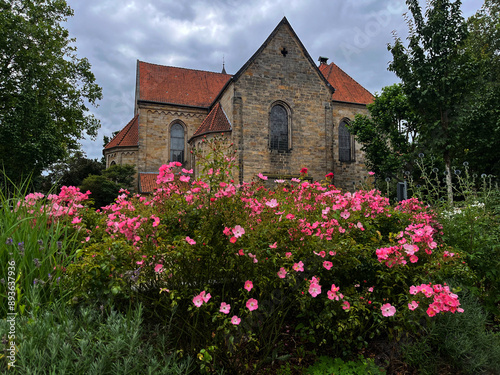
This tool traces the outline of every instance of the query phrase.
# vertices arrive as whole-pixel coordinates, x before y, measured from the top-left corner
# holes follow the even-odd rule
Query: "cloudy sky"
[[[319,56],[328,57],[372,93],[380,92],[383,87],[398,82],[397,77],[386,69],[392,57],[385,46],[393,41],[393,32],[404,39],[407,34],[407,26],[402,15],[408,10],[403,0],[183,0],[66,0],[75,12],[66,24],[71,36],[75,38],[79,57],[85,57],[89,59],[98,84],[103,88],[103,97],[98,108],[90,109],[101,122],[101,129],[96,141],[82,140],[83,149],[89,158],[100,158],[102,154],[103,135],[110,136],[113,131],[120,130],[133,116],[136,67],[137,60],[158,64],[220,72],[224,58],[226,71],[230,74],[236,73],[261,45],[285,15],[311,56],[316,62]],[[462,10],[465,17],[472,15],[482,6],[484,0],[462,0]]]

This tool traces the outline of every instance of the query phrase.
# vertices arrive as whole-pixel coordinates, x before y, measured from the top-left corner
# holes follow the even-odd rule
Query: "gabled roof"
[[[144,173],[139,173],[139,189],[140,193],[152,193],[156,190],[158,186],[156,182],[159,175],[159,173],[146,173],[142,172]]]
[[[233,81],[237,81],[239,77],[243,74],[254,60],[258,57],[271,41],[282,27],[286,25],[289,29],[293,37],[297,42],[304,55],[310,63],[312,68],[318,72],[318,76],[333,93],[335,89],[319,70],[317,66],[300,40],[288,21],[286,17],[283,18],[266,40],[261,46],[252,56],[240,69],[232,78]]]
[[[117,147],[127,147],[138,146],[138,133],[139,115],[137,114],[105,147],[106,151],[107,150]]]
[[[209,107],[213,102],[221,90],[232,76],[227,74],[204,71],[159,65],[138,61],[138,100],[199,107]]]
[[[217,132],[225,132],[232,131],[231,125],[228,119],[219,102],[217,102],[211,111],[191,138],[190,140],[194,138],[205,134]]]
[[[374,101],[373,95],[346,73],[335,64],[333,62],[328,65],[324,63],[320,63],[319,69],[324,76],[336,90],[332,96],[332,100],[336,101],[353,103],[364,104],[368,104]]]

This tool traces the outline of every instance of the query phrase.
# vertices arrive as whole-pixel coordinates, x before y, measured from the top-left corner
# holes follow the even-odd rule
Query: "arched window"
[[[346,126],[347,122],[346,120],[341,120],[339,127],[339,160],[346,162],[353,161],[354,159],[351,135],[348,130]]]
[[[110,166],[116,165],[116,162],[114,161],[113,160],[110,164]]]
[[[170,162],[176,161],[184,164],[184,152],[185,146],[184,127],[180,124],[176,123],[171,127],[170,136]]]
[[[289,135],[288,126],[289,128],[288,112],[283,105],[278,104],[271,107],[270,120],[270,149],[273,150],[284,151],[288,151],[289,147]]]

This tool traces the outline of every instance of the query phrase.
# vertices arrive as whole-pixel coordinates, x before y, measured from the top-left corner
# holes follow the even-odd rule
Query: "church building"
[[[190,151],[199,144],[203,138],[222,134],[230,139],[236,149],[237,177],[239,181],[250,181],[260,172],[271,179],[299,177],[301,168],[308,167],[308,176],[315,180],[323,180],[326,174],[333,172],[335,186],[349,190],[367,176],[362,151],[345,126],[357,114],[368,114],[366,105],[373,101],[373,96],[335,64],[322,57],[315,63],[287,20],[284,17],[267,39],[247,62],[234,74],[212,72],[159,65],[138,61],[137,66],[134,117],[105,147],[103,151],[107,167],[116,164],[133,164],[137,171],[137,192],[148,193],[153,191],[159,167],[171,161],[180,161],[186,169],[196,168],[194,157]]]

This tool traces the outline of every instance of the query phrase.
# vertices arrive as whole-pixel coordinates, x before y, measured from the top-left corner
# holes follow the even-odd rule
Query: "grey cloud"
[[[103,124],[96,142],[84,141],[83,146],[89,157],[96,158],[102,156],[102,137],[122,128],[133,117],[136,60],[140,60],[159,64],[172,65],[201,70],[221,71],[223,54],[227,72],[234,73],[252,56],[283,17],[287,17],[295,31],[314,60],[320,56],[327,56],[372,93],[398,81],[394,74],[386,70],[391,57],[385,46],[393,41],[391,31],[396,30],[404,39],[407,28],[402,15],[406,8],[404,0],[358,0],[354,1],[294,0],[215,0],[211,1],[143,0],[68,0],[69,5],[75,10],[75,16],[68,21],[67,26],[72,36],[77,38],[78,55],[89,59],[98,82],[103,88],[104,98],[98,108],[92,110]],[[482,4],[482,0],[464,0],[464,8],[470,17]]]

